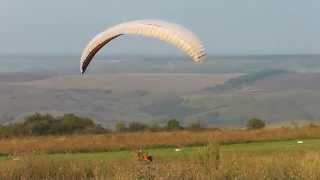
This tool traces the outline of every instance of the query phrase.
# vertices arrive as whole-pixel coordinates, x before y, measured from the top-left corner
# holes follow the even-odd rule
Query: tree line
[[[25,117],[23,122],[19,122],[6,125],[0,125],[0,137],[21,136],[30,136],[53,135],[58,135],[87,133],[91,134],[92,133],[102,133],[106,132],[106,129],[99,125],[94,123],[93,119],[80,117],[73,114],[65,114],[62,116],[55,117],[49,114],[44,115],[38,113]]]
[[[115,128],[116,132],[129,132],[148,131],[156,132],[159,131],[164,131],[185,130],[203,130],[207,128],[201,125],[200,121],[191,123],[187,126],[182,126],[178,120],[176,119],[169,119],[166,124],[161,126],[157,124],[149,125],[145,123],[139,122],[131,122],[127,124],[122,122],[120,122],[116,123]],[[255,129],[260,129],[265,127],[266,125],[265,121],[262,120],[258,118],[250,118],[246,123],[246,128],[250,130]]]
[[[81,117],[74,114],[65,114],[61,116],[56,117],[49,114],[45,114],[35,113],[35,114],[25,117],[23,122],[18,122],[6,125],[0,125],[0,137],[25,136],[59,135],[82,134],[99,134],[111,132],[113,131],[100,125],[95,123],[92,119],[85,117]],[[113,132],[132,132],[149,131],[153,132],[164,131],[191,130],[201,130],[205,129],[199,121],[192,123],[187,126],[182,126],[179,120],[175,119],[169,119],[166,123],[161,125],[157,124],[153,124],[151,125],[146,123],[133,121],[128,123],[120,122],[116,123]],[[265,127],[265,121],[255,118],[248,120],[246,125],[248,129],[257,129]]]
[[[118,132],[130,132],[149,131],[153,132],[162,131],[170,131],[188,129],[193,129],[193,130],[202,128],[200,124],[201,123],[194,123],[187,127],[183,127],[177,119],[169,119],[165,125],[154,124],[150,125],[145,123],[139,122],[134,121],[127,124],[123,122],[120,122],[116,123],[115,127],[115,131]]]

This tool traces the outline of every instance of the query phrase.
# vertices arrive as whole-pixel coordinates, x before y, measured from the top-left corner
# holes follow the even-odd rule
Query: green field
[[[304,179],[313,180],[319,179],[320,175],[319,169],[320,163],[320,139],[303,139],[303,144],[297,144],[298,140],[280,141],[269,141],[248,143],[221,145],[214,143],[210,143],[206,146],[180,147],[181,151],[177,152],[172,148],[145,149],[148,154],[153,156],[154,162],[136,161],[134,150],[84,153],[36,154],[9,156],[2,156],[0,163],[0,179],[173,179],[266,179]]]
[[[273,154],[283,153],[306,152],[312,151],[313,152],[320,152],[320,139],[305,139],[303,144],[298,144],[297,140],[281,141],[263,142],[247,143],[224,145],[220,145],[220,152],[223,156],[227,156],[234,153],[239,154],[245,155],[266,156],[270,156]],[[36,155],[42,158],[54,159],[73,160],[94,161],[98,160],[125,161],[134,159],[135,151],[124,151],[99,152],[93,153],[76,153],[54,154],[44,154]],[[176,152],[174,148],[168,148],[146,149],[145,151],[147,152],[155,158],[155,160],[178,159],[186,159],[190,158],[200,152],[203,147],[182,147],[180,152]],[[1,156],[0,160],[9,160],[8,156]]]

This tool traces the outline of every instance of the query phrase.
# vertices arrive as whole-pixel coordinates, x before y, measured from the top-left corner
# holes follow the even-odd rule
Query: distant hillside
[[[17,74],[9,73],[0,82],[0,122],[9,122],[28,114],[35,112],[49,113],[59,115],[66,113],[73,113],[94,118],[103,124],[111,124],[119,120],[127,121],[134,120],[154,120],[175,117],[183,118],[190,114],[190,108],[180,105],[183,100],[182,96],[186,94],[199,92],[209,84],[222,84],[225,80],[238,75],[228,74],[154,74],[109,74],[78,76],[66,76],[52,77],[44,79],[31,76],[26,79],[18,73]]]
[[[154,73],[126,73],[124,74],[105,74],[93,75],[89,74],[82,77],[78,75],[72,76],[66,76],[54,77],[46,79],[40,80],[31,81],[20,83],[27,86],[40,88],[51,89],[68,90],[72,89],[93,90],[101,90],[112,89],[113,92],[125,92],[141,90],[155,92],[166,92],[170,93],[179,92],[192,92],[201,90],[210,84],[216,85],[217,84],[223,84],[227,80],[239,76],[239,74],[203,74],[181,73],[170,74],[162,73],[164,74]]]
[[[286,73],[284,74],[280,74],[276,76],[271,76],[260,80],[255,82],[253,85],[254,88],[259,89],[263,89],[269,91],[276,91],[293,90],[291,89],[298,90],[320,90],[320,73],[312,73],[308,74],[296,73]]]
[[[247,119],[251,117],[258,117],[266,119],[271,123],[296,121],[300,122],[309,121],[320,121],[320,115],[318,109],[320,109],[320,73],[313,73],[309,74],[292,72],[280,70],[269,70],[251,73],[231,79],[222,84],[207,88],[207,92],[202,95],[194,95],[185,100],[190,103],[184,105],[188,107],[203,108],[201,113],[196,113],[186,119],[197,119],[212,124],[221,125],[243,123]]]
[[[266,78],[277,76],[289,73],[288,71],[284,70],[275,69],[271,69],[269,70],[264,70],[256,72],[249,73],[238,77],[232,78],[228,80],[222,84],[219,84],[215,86],[208,87],[206,88],[208,91],[219,92],[236,89],[242,88],[246,86],[252,85],[257,82]]]
[[[237,74],[148,74],[112,74],[90,75],[82,77],[78,76],[66,76],[52,77],[45,79],[41,77],[33,77],[23,83],[23,77],[8,76],[0,83],[0,122],[8,123],[33,112],[48,113],[59,115],[66,113],[74,113],[81,116],[85,116],[97,120],[100,124],[113,126],[118,121],[130,122],[137,121],[148,123],[161,123],[172,118],[177,118],[184,125],[200,120],[204,125],[216,127],[235,126],[243,126],[247,119],[254,117],[264,119],[267,123],[319,121],[320,117],[320,73],[300,73],[273,69],[258,71],[241,76]],[[202,90],[209,86],[213,88],[221,88],[218,90]],[[6,78],[13,78],[9,83]]]
[[[0,71],[0,83],[3,82],[20,82],[29,81],[42,80],[47,79],[53,76],[53,74],[45,73],[39,73],[21,72],[10,72],[2,73]]]

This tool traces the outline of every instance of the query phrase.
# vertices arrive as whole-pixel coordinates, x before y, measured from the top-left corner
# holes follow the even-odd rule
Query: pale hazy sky
[[[129,20],[142,19],[161,19],[181,24],[193,31],[203,42],[209,54],[292,54],[307,53],[320,54],[320,0],[314,0],[152,0],[41,0],[0,0],[0,54],[69,54],[79,55],[87,42],[97,33],[112,25]],[[123,37],[114,42],[110,47],[104,49],[102,53],[107,54],[123,53],[128,54],[146,54],[150,53],[157,54],[167,53],[172,54],[183,54],[178,50],[159,41],[136,37]]]

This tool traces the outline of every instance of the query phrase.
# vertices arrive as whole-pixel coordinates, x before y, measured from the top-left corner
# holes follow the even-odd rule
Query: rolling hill
[[[11,72],[1,71],[0,76],[0,121],[4,123],[20,120],[27,114],[35,112],[52,113],[52,114],[73,113],[94,118],[100,123],[109,126],[118,121],[142,121],[152,123],[162,123],[170,118],[176,118],[186,124],[199,120],[205,125],[218,127],[223,126],[242,126],[248,118],[257,117],[264,119],[269,123],[318,121],[320,117],[320,92],[319,55],[303,55],[293,56],[265,56],[209,57],[208,62],[195,67],[191,62],[173,58],[163,59],[136,58],[127,61],[117,57],[110,61],[97,60],[89,74],[83,77],[75,75],[78,69],[72,69],[75,63],[58,64],[63,62],[55,59],[58,57],[51,57],[47,60],[39,57],[35,59],[36,66],[32,66],[33,58],[27,59],[21,57],[19,61],[23,67],[28,66],[25,71]],[[9,66],[15,65],[17,60],[8,58]],[[61,64],[62,68],[55,71]],[[109,72],[106,75],[100,72]]]

